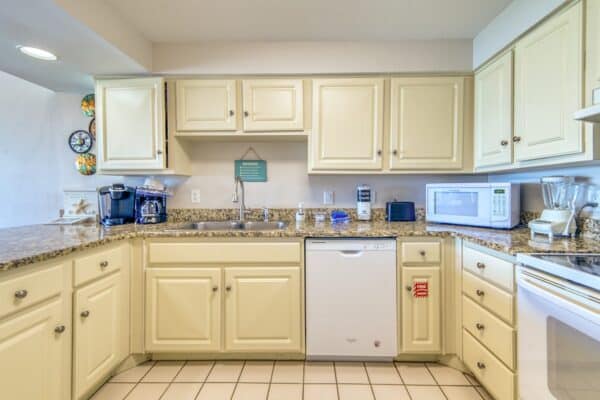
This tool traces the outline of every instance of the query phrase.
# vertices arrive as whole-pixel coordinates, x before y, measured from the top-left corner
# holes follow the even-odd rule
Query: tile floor
[[[145,363],[115,376],[95,393],[91,400],[278,400],[478,400],[488,400],[492,399],[473,377],[451,368],[433,363],[375,363],[343,362],[263,361],[161,361]]]

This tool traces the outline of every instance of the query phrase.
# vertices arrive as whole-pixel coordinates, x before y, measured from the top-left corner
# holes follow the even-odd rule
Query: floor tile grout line
[[[212,372],[213,368],[214,369],[216,363],[217,362],[213,360],[208,372],[205,377],[198,392],[194,398],[194,400],[198,400],[197,399],[201,392],[207,382],[208,378]]]
[[[364,362],[361,363],[361,364],[365,372],[366,377],[367,375],[367,380],[369,384],[369,387],[371,391],[374,400],[376,397],[372,383],[366,367],[366,363]]]
[[[270,396],[272,381],[273,376],[275,367],[275,359],[274,361],[273,359],[272,364],[271,372],[268,384],[267,394],[266,399],[268,400]]]
[[[336,388],[337,398],[339,400],[340,398],[339,383],[338,385],[337,373],[336,369],[335,362],[332,362],[332,364],[334,375],[334,379]]]
[[[231,394],[230,400],[233,400],[233,398],[235,395],[235,393],[240,382],[239,381],[241,377],[241,375],[246,365],[246,360],[244,360],[242,364],[242,368],[241,368],[234,386],[233,390]]]
[[[187,364],[187,361],[183,361],[182,365],[178,371],[176,373],[171,379],[166,388],[159,398],[158,400],[159,400],[163,399],[164,395],[168,392],[168,390],[175,382],[175,380],[180,373]]]
[[[135,389],[143,380],[150,372],[156,365],[157,362],[153,360],[149,360],[153,363],[152,364],[150,367],[143,375],[134,385],[128,393],[124,396],[122,400],[126,400],[129,396]]]
[[[301,391],[302,399],[303,400],[304,400],[305,390],[305,374],[306,360],[302,362],[302,383],[301,381],[302,387]]]
[[[406,382],[404,380],[396,362],[393,362],[393,365],[397,373],[400,378],[400,380],[402,383],[402,385],[406,386]]]
[[[428,363],[424,363],[425,368],[426,368],[429,373],[433,378],[434,382],[436,382],[437,385],[439,390],[442,394],[445,399],[448,399],[448,397],[442,388],[434,374],[433,374],[429,368],[429,367]]]

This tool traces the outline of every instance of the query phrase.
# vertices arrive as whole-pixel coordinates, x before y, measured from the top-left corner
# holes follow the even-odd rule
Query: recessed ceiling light
[[[16,46],[22,53],[34,58],[46,61],[57,61],[57,56],[50,52],[45,50],[34,47],[26,46]]]

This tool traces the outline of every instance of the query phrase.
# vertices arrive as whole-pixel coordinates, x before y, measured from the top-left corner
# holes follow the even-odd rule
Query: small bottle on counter
[[[304,222],[305,220],[305,215],[303,203],[302,202],[298,204],[298,209],[296,213],[296,222]]]

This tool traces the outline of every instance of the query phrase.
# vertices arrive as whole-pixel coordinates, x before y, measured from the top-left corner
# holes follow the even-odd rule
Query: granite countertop
[[[354,222],[333,227],[330,223],[317,224],[309,223],[298,225],[291,223],[286,229],[274,231],[245,231],[241,230],[215,231],[204,231],[179,229],[185,225],[181,223],[166,223],[154,225],[125,225],[107,229],[95,224],[67,226],[47,225],[36,225],[13,228],[0,229],[0,271],[9,269],[66,255],[78,251],[97,247],[112,242],[134,238],[157,238],[180,237],[184,238],[203,237],[253,237],[257,238],[324,237],[403,237],[410,236],[459,237],[480,245],[512,255],[519,253],[548,252],[600,253],[600,242],[589,238],[565,239],[556,240],[552,243],[530,241],[528,228],[519,228],[508,231],[460,226],[435,224],[429,224],[425,222]]]

